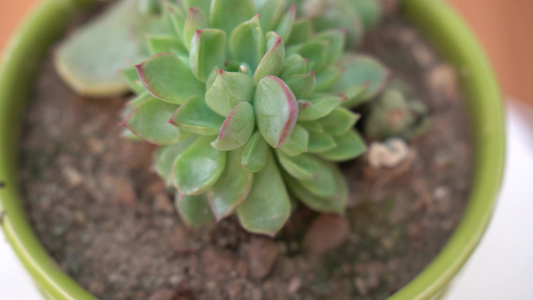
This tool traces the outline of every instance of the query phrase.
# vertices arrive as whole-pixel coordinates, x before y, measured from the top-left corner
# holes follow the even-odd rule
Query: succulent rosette
[[[354,127],[360,116],[349,109],[376,96],[384,87],[389,73],[380,63],[370,57],[350,53],[345,51],[348,29],[315,26],[315,19],[297,16],[297,7],[282,0],[255,1],[213,0],[175,2],[163,2],[160,13],[167,27],[165,32],[146,36],[146,44],[152,57],[122,73],[137,96],[127,104],[122,125],[137,137],[160,146],[155,158],[155,170],[169,185],[176,188],[176,204],[183,221],[191,226],[199,226],[214,219],[219,221],[235,213],[244,229],[250,232],[269,235],[275,235],[289,219],[293,206],[290,194],[312,209],[321,212],[344,213],[349,188],[336,163],[354,159],[367,150],[364,141]]]

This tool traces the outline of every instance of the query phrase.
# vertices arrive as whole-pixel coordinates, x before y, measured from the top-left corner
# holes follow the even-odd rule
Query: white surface
[[[533,299],[533,281],[531,274],[533,266],[533,109],[511,104],[508,113],[508,146],[506,174],[501,195],[494,217],[482,242],[450,289],[445,300],[508,300]],[[0,230],[0,291],[1,299],[21,299],[26,300],[41,299],[40,294],[36,291],[35,286],[9,246]]]
[[[0,230],[0,299],[4,300],[44,300],[21,263],[16,256],[14,252],[10,247],[4,235],[2,230]]]
[[[533,109],[522,105],[514,104],[509,107],[508,116],[508,136],[507,163],[502,192],[493,218],[481,243],[452,285],[444,300],[467,300],[476,299],[499,300],[512,300],[533,299],[533,280],[531,275],[533,268]]]

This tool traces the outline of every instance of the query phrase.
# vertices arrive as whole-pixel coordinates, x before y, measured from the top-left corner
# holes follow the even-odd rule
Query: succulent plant
[[[424,133],[429,127],[431,123],[427,106],[422,102],[414,98],[414,95],[407,85],[397,80],[393,80],[383,93],[375,100],[367,104],[368,113],[365,113],[364,128],[365,136],[372,139],[383,140],[394,137],[406,139],[410,139],[418,136]]]
[[[355,54],[346,50],[359,42],[364,31],[372,28],[380,17],[375,0],[240,0],[193,0],[169,1],[147,0],[123,0],[107,15],[102,17],[60,48],[56,63],[67,82],[92,95],[112,94],[122,90],[113,77],[106,78],[115,85],[110,89],[98,73],[110,71],[110,66],[98,66],[114,58],[116,67],[135,60],[142,63],[122,70],[121,74],[127,87],[137,95],[126,104],[123,123],[126,137],[146,141],[160,146],[154,159],[155,171],[166,181],[167,185],[176,189],[176,206],[184,222],[193,227],[236,214],[243,228],[253,233],[275,235],[287,221],[294,206],[291,195],[313,210],[321,212],[344,213],[349,189],[336,163],[356,158],[366,150],[365,143],[354,127],[360,116],[349,109],[376,97],[384,89],[390,75],[385,67],[369,56]],[[94,59],[95,65],[88,67],[89,58],[73,62],[73,57],[88,52],[87,45],[97,39],[96,28],[100,32],[106,28],[118,36],[118,49],[103,52],[106,58]],[[124,33],[131,29],[111,20],[118,16],[123,18],[134,15],[139,19],[137,28],[125,43]],[[312,5],[325,8],[310,15]],[[84,67],[97,71],[83,74]]]
[[[350,160],[362,154],[366,148],[364,141],[354,128],[359,116],[348,108],[374,97],[388,79],[388,71],[374,59],[345,52],[346,31],[341,29],[315,30],[311,18],[297,18],[295,5],[288,6],[283,0],[254,1],[242,0],[237,7],[231,0],[202,1],[164,2],[161,14],[167,25],[167,33],[147,36],[147,46],[153,56],[123,73],[132,90],[139,94],[127,106],[123,125],[139,138],[160,146],[155,159],[155,168],[160,176],[177,189],[176,204],[182,218],[189,226],[198,226],[213,219],[219,221],[235,213],[244,229],[254,233],[273,235],[281,229],[291,215],[291,200],[289,192],[310,208],[318,211],[342,213],[345,209],[349,189],[335,162]]]

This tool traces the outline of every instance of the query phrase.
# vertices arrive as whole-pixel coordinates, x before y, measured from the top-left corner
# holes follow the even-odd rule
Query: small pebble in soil
[[[423,43],[417,43],[412,46],[412,52],[415,59],[415,60],[420,67],[424,68],[428,68],[432,66],[432,64],[434,64],[437,59],[435,55],[428,46]]]
[[[238,284],[234,284],[231,288],[228,289],[228,292],[231,298],[234,298],[241,293],[243,289],[242,285]]]
[[[266,277],[270,272],[273,266],[278,255],[278,247],[276,243],[272,240],[267,238],[258,237],[254,237],[248,245],[243,246],[243,251],[247,257],[248,263],[250,267],[250,276],[254,279],[262,279]]]
[[[350,227],[348,222],[344,216],[329,214],[322,214],[313,221],[308,232],[307,233],[304,240],[304,244],[310,253],[315,254],[323,254],[340,246],[347,239]]]
[[[70,187],[74,187],[78,186],[83,182],[83,178],[79,171],[78,171],[73,167],[69,165],[67,165],[62,168],[62,172],[63,176],[67,182]]]
[[[440,94],[444,100],[451,101],[456,101],[458,98],[458,86],[457,77],[456,73],[454,69],[450,64],[446,63],[441,63],[430,71],[428,77],[428,82],[431,87],[436,94]]]
[[[366,287],[366,285],[363,278],[361,277],[357,277],[355,280],[355,284],[359,293],[359,294],[364,296],[367,295],[368,291]]]
[[[176,291],[174,290],[161,290],[154,293],[150,296],[148,300],[172,300],[174,299],[176,295]]]
[[[301,287],[302,283],[300,278],[296,277],[293,277],[289,283],[288,290],[288,292],[292,294],[296,294]]]
[[[409,147],[403,139],[394,138],[384,141],[386,142],[373,142],[370,147],[366,155],[368,161],[371,167],[376,168],[393,168],[399,165],[405,161],[409,156],[410,151]]]

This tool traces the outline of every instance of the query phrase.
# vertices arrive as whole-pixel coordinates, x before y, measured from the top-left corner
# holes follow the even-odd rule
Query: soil
[[[443,61],[412,27],[395,17],[389,17],[379,29],[368,38],[363,49],[377,56],[401,78],[414,87],[417,97],[429,105],[433,124],[428,133],[409,143],[409,154],[398,167],[378,169],[370,166],[366,157],[342,165],[352,190],[347,217],[317,214],[301,207],[276,239],[251,235],[240,229],[236,220],[231,219],[196,230],[187,229],[179,219],[172,202],[172,196],[158,177],[150,169],[154,147],[145,143],[134,143],[120,138],[121,109],[126,98],[88,99],[78,96],[63,84],[53,69],[50,57],[45,64],[36,83],[21,145],[21,181],[29,215],[37,233],[47,249],[62,268],[84,287],[101,299],[150,299],[155,300],[212,299],[384,299],[405,285],[430,263],[449,238],[461,217],[469,194],[472,155],[464,104],[459,94],[453,69]]]

